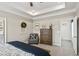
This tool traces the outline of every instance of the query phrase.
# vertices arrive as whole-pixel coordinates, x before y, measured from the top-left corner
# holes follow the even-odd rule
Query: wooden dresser
[[[49,29],[40,29],[40,42],[41,44],[45,44],[52,45],[52,28],[51,25]]]

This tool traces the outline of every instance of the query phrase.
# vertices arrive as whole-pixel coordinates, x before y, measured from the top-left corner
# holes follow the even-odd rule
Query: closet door
[[[52,45],[51,33],[50,29],[40,29],[40,42],[41,44],[45,44]]]

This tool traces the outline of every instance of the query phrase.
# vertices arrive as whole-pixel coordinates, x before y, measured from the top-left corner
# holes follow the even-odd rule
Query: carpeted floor
[[[43,44],[37,44],[39,45],[33,44],[33,46],[36,46],[46,50],[50,53],[51,56],[75,56],[76,55],[71,45],[72,45],[71,42],[67,41],[61,41],[63,42],[61,47],[56,46],[52,46]],[[66,46],[66,44],[67,44],[67,45]]]

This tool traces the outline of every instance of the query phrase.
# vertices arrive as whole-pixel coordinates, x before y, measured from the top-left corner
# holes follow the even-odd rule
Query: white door
[[[6,19],[1,17],[0,18],[0,43],[5,43],[6,39]]]

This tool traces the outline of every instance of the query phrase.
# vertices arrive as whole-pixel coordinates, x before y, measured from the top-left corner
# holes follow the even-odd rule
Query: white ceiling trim
[[[32,17],[46,13],[53,11],[54,11],[65,8],[65,2],[61,3],[63,4],[57,5],[54,7],[49,8],[42,10],[38,12],[27,11],[17,6],[16,8],[14,5],[10,4],[9,6],[16,9],[26,13],[27,15]]]
[[[24,17],[24,18],[29,18],[29,19],[32,19],[33,18],[33,19],[44,18],[44,17],[57,16],[57,15],[62,15],[62,14],[71,13],[71,12],[75,12],[76,9],[71,9],[63,12],[63,13],[62,10],[59,9],[65,9],[65,3],[64,2],[63,3],[52,8],[52,7],[51,8],[48,8],[44,10],[41,10],[41,11],[37,12],[34,14],[34,13],[30,13],[26,10],[19,7],[17,7],[16,5],[12,5],[12,4],[8,5],[7,4],[3,5],[0,8],[1,11],[5,11],[5,12],[12,13],[13,14]],[[57,10],[62,11],[58,13],[56,13],[55,14],[53,13],[55,11],[56,12]],[[50,12],[52,12],[50,13]],[[7,6],[7,7],[6,6]],[[16,6],[16,7],[15,6]],[[52,13],[52,14],[51,14]]]
[[[53,16],[51,17],[62,15],[72,13],[76,12],[76,8],[68,10],[67,10],[63,12],[61,11],[60,13],[52,14],[54,13],[50,14],[44,15],[36,17],[31,18],[34,20],[35,20],[44,18],[49,17]]]
[[[29,19],[32,19],[32,17],[28,15],[24,15],[11,10],[12,8],[10,10],[10,7],[4,8],[0,7],[0,9],[1,11],[10,13],[16,15]]]
[[[32,15],[30,14],[25,10],[17,6],[18,7],[16,7],[12,5],[8,6],[11,7],[15,9],[19,10],[24,13],[30,17],[32,17]]]
[[[56,6],[52,8],[53,7],[45,9],[38,12],[35,13],[37,14],[32,14],[31,12],[31,14],[33,17],[38,15],[38,16],[42,14],[47,13],[58,10],[65,8],[65,3],[63,3],[61,4]]]

